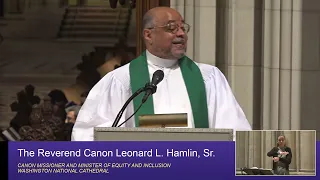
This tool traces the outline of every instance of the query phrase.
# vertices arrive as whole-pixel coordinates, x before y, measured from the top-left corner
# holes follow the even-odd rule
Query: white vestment
[[[86,100],[79,113],[72,131],[72,141],[93,141],[93,127],[111,127],[118,113],[128,98],[132,95],[130,83],[129,63],[110,72],[101,79],[91,90]],[[247,120],[243,111],[237,102],[227,81],[221,71],[216,67],[209,65],[200,63],[196,63],[201,71],[203,77],[206,90],[207,104],[208,110],[209,128],[241,130],[251,130],[251,127]],[[188,113],[188,128],[194,128],[192,110],[188,94],[180,68],[177,61],[162,59],[155,56],[146,51],[150,79],[152,79],[153,73],[157,70],[161,69],[164,73],[164,78],[157,86],[157,92],[153,94],[154,114],[179,113]],[[133,103],[131,102],[124,113],[119,123],[119,125],[126,119],[134,113]],[[134,116],[121,127],[135,127]]]

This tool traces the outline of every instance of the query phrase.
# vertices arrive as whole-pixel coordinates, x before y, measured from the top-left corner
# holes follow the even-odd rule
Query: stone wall
[[[319,54],[320,40],[319,36],[320,26],[320,1],[316,0],[220,0],[171,0],[171,6],[179,11],[184,17],[186,22],[190,24],[192,28],[189,34],[188,50],[187,54],[196,61],[216,65],[225,74],[236,97],[243,109],[254,129],[315,129],[320,130],[319,118],[320,96],[320,65]]]

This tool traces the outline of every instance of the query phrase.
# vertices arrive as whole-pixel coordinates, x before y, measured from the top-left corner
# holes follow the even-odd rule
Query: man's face
[[[69,123],[75,123],[76,119],[75,118],[75,112],[73,111],[69,111],[67,114],[67,120],[65,120]]]
[[[157,15],[154,28],[149,29],[144,34],[149,45],[149,49],[157,56],[168,59],[178,59],[184,56],[187,48],[187,42],[188,38],[187,33],[191,27],[187,24],[184,21],[180,14],[175,11],[169,11],[167,12],[160,13]]]

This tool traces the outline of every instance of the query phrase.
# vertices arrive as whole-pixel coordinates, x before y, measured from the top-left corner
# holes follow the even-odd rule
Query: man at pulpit
[[[129,63],[107,74],[93,87],[81,109],[73,129],[72,140],[77,141],[93,141],[93,127],[111,127],[118,113],[127,100],[133,93],[147,82],[149,82],[153,74],[157,70],[162,70],[164,73],[164,79],[158,84],[156,93],[152,95],[135,115],[122,126],[125,127],[138,127],[139,124],[137,116],[145,114],[162,114],[187,113],[188,124],[187,128],[209,128],[243,130],[251,130],[251,127],[243,111],[235,98],[229,85],[226,79],[220,70],[214,66],[195,62],[186,56],[185,57],[190,26],[185,22],[180,14],[175,10],[168,7],[157,7],[150,10],[144,15],[143,22],[143,34],[146,50],[140,56]],[[140,102],[136,98],[128,106],[119,122],[120,124],[132,115],[138,107]]]

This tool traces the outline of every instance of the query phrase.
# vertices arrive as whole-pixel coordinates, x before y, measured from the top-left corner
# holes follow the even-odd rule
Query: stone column
[[[238,131],[240,132],[236,132],[236,166],[237,168],[241,168],[246,167],[246,158],[245,160],[246,148],[247,144],[246,143],[246,132]]]
[[[300,45],[301,49],[300,58],[301,58],[295,71],[300,74],[301,81],[300,88],[301,95],[300,99],[301,111],[300,115],[301,115],[300,125],[301,129],[316,129],[320,131],[320,123],[319,119],[320,115],[320,109],[319,111],[320,103],[320,63],[319,59],[320,59],[319,49],[320,43],[320,23],[319,19],[320,15],[320,1],[316,0],[307,1],[303,0],[299,0],[296,4],[298,4],[297,11],[297,16],[300,15],[301,22],[300,31],[301,43]],[[320,133],[319,131],[318,136],[320,139]]]
[[[267,154],[274,146],[274,139],[273,134],[275,134],[271,131],[264,131],[263,130],[264,138],[260,140],[265,143],[262,143],[263,151],[261,158],[263,162],[262,167],[268,169],[272,169],[272,162],[271,158],[267,156]]]
[[[297,164],[296,162],[297,160],[295,156],[297,153],[297,148],[296,135],[296,131],[284,131],[283,135],[284,134],[286,138],[286,145],[291,148],[293,155],[292,153],[293,158],[292,156],[292,161],[290,165],[290,170],[292,170],[296,171],[297,169]]]
[[[254,151],[253,156],[254,154],[253,161],[253,166],[258,167],[262,167],[262,158],[266,155],[261,154],[262,150],[262,144],[266,143],[264,142],[266,141],[261,141],[262,135],[262,131],[252,131],[253,141],[253,147]]]
[[[281,2],[280,31],[280,59],[281,60],[279,66],[280,69],[279,74],[279,129],[290,129],[291,127],[290,115],[291,105],[291,82],[292,82],[291,78],[292,50],[292,20],[292,0],[282,0]]]
[[[262,82],[264,87],[262,92],[263,98],[263,113],[262,117],[263,129],[312,129],[320,127],[317,120],[320,114],[318,107],[320,106],[320,96],[318,92],[320,91],[320,84],[318,80],[320,76],[319,55],[317,47],[320,45],[319,36],[319,26],[314,24],[319,24],[318,18],[320,14],[320,1],[287,0],[279,1],[269,0],[271,1],[264,1],[264,18],[263,69],[263,75]]]
[[[301,163],[300,159],[301,157],[300,152],[301,154],[300,141],[301,143],[300,139],[301,139],[300,133],[301,132],[297,131],[295,133],[296,146],[295,151],[296,149],[295,155],[291,158],[295,158],[296,160],[295,159],[296,165],[295,163],[296,169],[296,171],[299,172],[301,168]]]
[[[254,52],[256,44],[255,37],[260,35],[258,34],[262,32],[256,32],[256,21],[255,16],[256,12],[255,7],[258,1],[250,0],[243,0],[239,1],[235,0],[218,0],[217,5],[218,16],[217,39],[217,65],[225,75],[240,105],[244,111],[251,125],[255,127],[254,129],[259,129],[260,125],[255,125],[253,120],[258,118],[260,114],[254,114],[259,111],[259,105],[254,106],[255,102],[254,95],[256,95],[254,86],[256,79],[260,75],[255,76],[256,72],[255,66],[256,62],[255,57],[256,56]]]
[[[189,34],[189,41],[187,54],[196,61],[216,65],[225,75],[238,101],[254,129],[275,130],[279,129],[286,130],[311,129],[320,128],[318,118],[320,114],[319,108],[320,104],[320,83],[319,79],[320,75],[319,50],[320,40],[319,31],[320,1],[314,0],[224,0],[205,0],[201,1],[185,0],[174,0],[170,6],[176,8],[185,18],[187,23],[192,24],[192,29]]]
[[[315,134],[309,131],[300,131],[301,140],[300,143],[300,151],[301,149],[300,155],[301,167],[300,171],[311,172],[315,170]]]
[[[248,159],[248,167],[250,167],[250,168],[255,166],[254,163],[255,150],[254,146],[255,148],[254,139],[254,133],[253,131],[251,132],[247,132],[248,140],[247,139],[248,144],[248,148],[249,147],[247,152],[248,154],[247,161]]]
[[[263,45],[264,49],[263,64],[263,76],[262,74],[263,82],[263,94],[266,96],[263,96],[263,119],[267,119],[263,121],[263,129],[277,129],[278,127],[277,117],[279,106],[278,108],[278,103],[272,103],[274,102],[278,102],[278,83],[279,85],[278,78],[278,71],[277,71],[279,59],[279,45],[278,41],[279,37],[280,13],[280,1],[268,1],[264,1],[264,38],[263,36],[264,41]]]
[[[301,128],[301,111],[303,106],[301,106],[301,70],[300,72],[301,67],[302,55],[301,57],[302,51],[302,33],[301,35],[302,29],[302,15],[301,11],[298,10],[301,9],[302,4],[302,0],[296,0],[292,2],[292,46],[291,44],[292,50],[291,49],[292,54],[292,58],[291,69],[292,67],[291,76],[292,80],[291,87],[291,125],[290,129],[297,130]]]
[[[300,82],[300,73],[293,70],[294,66],[297,62],[301,62],[299,54],[301,50],[300,45],[301,37],[299,32],[301,27],[299,23],[301,19],[294,12],[294,7],[300,5],[291,0],[287,0],[279,1],[271,0],[269,1],[264,1],[264,23],[263,27],[264,31],[263,56],[263,69],[262,82],[264,87],[262,92],[263,96],[263,114],[262,119],[263,129],[300,129],[300,91],[301,87]]]

